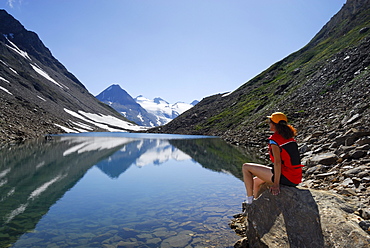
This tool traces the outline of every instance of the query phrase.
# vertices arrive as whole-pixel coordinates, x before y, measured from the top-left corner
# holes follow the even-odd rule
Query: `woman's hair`
[[[292,126],[287,124],[287,122],[283,120],[280,120],[279,123],[275,123],[271,120],[270,120],[275,126],[276,127],[276,131],[282,136],[284,137],[282,138],[288,139],[293,138],[297,133],[296,129]]]

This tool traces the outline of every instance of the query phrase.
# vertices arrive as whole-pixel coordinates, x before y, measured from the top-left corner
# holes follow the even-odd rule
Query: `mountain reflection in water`
[[[230,217],[239,211],[239,202],[243,195],[243,186],[240,180],[242,176],[240,170],[242,163],[256,159],[249,159],[246,155],[218,138],[211,137],[129,134],[107,137],[100,133],[98,138],[91,135],[77,135],[55,136],[51,141],[39,140],[18,145],[5,146],[0,151],[1,162],[0,171],[0,247],[12,246],[17,247],[51,246],[64,247],[72,246],[79,247],[101,247],[104,242],[114,245],[120,242],[136,242],[138,247],[157,247],[166,241],[169,248],[175,238],[186,230],[191,237],[186,243],[194,245],[209,244],[212,235],[217,237],[217,241],[212,241],[223,247],[231,246],[238,238],[227,227],[227,220],[223,220],[222,227],[210,229],[198,229],[210,218],[206,215],[196,220],[187,220],[191,216],[176,217],[170,210],[170,200],[159,206],[160,212],[167,212],[166,216],[158,220],[156,225],[150,223],[150,228],[157,231],[146,230],[145,220],[153,219],[153,213],[143,216],[120,217],[127,225],[121,226],[105,224],[104,229],[105,240],[96,238],[103,234],[102,228],[95,224],[87,225],[90,230],[84,230],[87,226],[76,227],[82,232],[73,237],[62,231],[57,222],[68,224],[66,220],[53,219],[54,231],[47,218],[53,218],[50,209],[63,205],[67,193],[71,194],[76,191],[74,187],[86,181],[92,168],[97,168],[111,179],[119,181],[123,174],[132,166],[140,168],[165,164],[169,161],[181,164],[191,174],[191,167],[180,162],[189,161],[215,172],[221,172],[234,175],[228,179],[234,182],[230,188],[232,192],[236,188],[238,192],[219,193],[223,195],[239,195],[234,197],[236,202],[226,208]],[[140,179],[130,178],[134,182],[125,189],[119,188],[116,202],[122,196],[128,197],[128,191],[132,195],[140,186]],[[211,207],[215,197],[207,202],[209,195],[197,200],[203,202],[195,216],[205,211],[205,206]],[[173,217],[166,229],[168,235],[159,235],[158,228],[164,228],[164,222]],[[126,199],[121,208],[129,208],[126,212],[139,207],[133,205]],[[79,222],[93,221],[94,216],[80,216]],[[177,188],[172,185],[161,185],[163,189],[160,193],[166,196],[172,193],[166,193],[165,188]],[[114,188],[104,192],[105,185],[99,185],[104,195],[113,194]],[[91,191],[101,180],[95,180],[89,187]],[[220,210],[210,211],[211,218],[215,218]],[[132,236],[121,232],[131,227]],[[175,231],[174,220],[187,222],[178,224]],[[135,197],[143,201],[144,197],[136,193]],[[78,207],[80,203],[72,201],[71,206]],[[181,171],[181,167],[175,168],[172,164],[169,168]],[[183,195],[189,195],[192,193],[176,191]],[[114,213],[104,212],[105,216],[109,217]],[[146,181],[156,174],[152,174],[146,177]],[[43,230],[42,225],[48,226],[47,231]],[[190,190],[191,186],[180,187]],[[79,195],[78,198],[84,199],[85,195]],[[178,175],[173,174],[174,182]],[[95,190],[91,195],[99,193]],[[184,211],[189,211],[188,205]],[[220,241],[220,235],[225,236]],[[118,203],[113,201],[111,205]]]

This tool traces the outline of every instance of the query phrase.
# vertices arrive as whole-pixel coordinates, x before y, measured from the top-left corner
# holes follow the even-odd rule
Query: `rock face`
[[[237,233],[242,236],[247,237],[237,243],[234,247],[297,247],[301,248],[308,247],[369,247],[370,241],[370,235],[364,231],[361,225],[366,225],[366,221],[359,216],[358,208],[360,207],[358,202],[351,202],[344,200],[341,196],[329,192],[282,186],[281,192],[278,196],[274,196],[267,191],[263,192],[261,196],[250,205],[246,209],[247,216],[238,215],[230,225],[233,229],[239,227]]]
[[[331,190],[345,196],[349,199],[356,200],[365,204],[369,204],[370,188],[370,171],[369,132],[365,132],[355,128],[352,128],[343,135],[339,130],[331,132],[323,132],[320,136],[313,139],[310,135],[300,143],[302,162],[305,166],[303,169],[303,181],[302,186],[310,188]]]
[[[120,121],[129,123],[129,121],[110,107],[102,103],[89,93],[82,83],[63,66],[52,54],[39,38],[36,33],[26,30],[21,23],[16,20],[4,10],[0,10],[0,128],[0,141],[21,141],[25,139],[39,137],[51,133],[61,133],[68,129],[91,131],[106,130],[111,127],[102,128],[102,123],[110,117]],[[79,111],[90,114],[90,118],[85,116],[81,118],[76,117]],[[92,123],[91,114],[104,120]],[[109,123],[112,127],[116,125]],[[71,111],[77,114],[72,115]]]

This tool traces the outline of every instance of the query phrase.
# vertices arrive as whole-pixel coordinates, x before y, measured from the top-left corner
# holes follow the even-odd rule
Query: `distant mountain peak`
[[[140,125],[153,127],[156,126],[160,126],[166,124],[187,110],[195,105],[181,102],[177,102],[174,104],[170,104],[161,97],[157,97],[151,100],[142,95],[139,95],[134,99],[123,89],[119,85],[113,84],[97,96],[99,100],[111,106],[130,120],[135,122]]]
[[[117,84],[113,84],[96,96],[97,99],[107,104],[113,108],[121,114],[130,120],[138,124],[138,125],[152,127],[157,125],[154,124],[158,121],[155,116],[149,113],[128,94],[121,86]]]
[[[162,125],[166,124],[177,117],[178,116],[192,107],[193,107],[193,105],[185,103],[179,102],[172,104],[169,103],[163,99],[159,97],[157,97],[152,100],[146,98],[141,95],[135,98],[136,102],[138,103],[150,113],[151,113],[157,116],[158,120],[158,125]]]
[[[106,89],[108,91],[114,89],[119,89],[124,90],[120,87],[121,86],[117,84],[113,84]]]

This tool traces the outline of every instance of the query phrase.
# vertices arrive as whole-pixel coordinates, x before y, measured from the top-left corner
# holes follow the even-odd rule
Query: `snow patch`
[[[62,88],[63,88],[63,86],[57,82],[52,78],[43,70],[36,64],[30,64],[31,66],[37,73],[53,83]],[[68,87],[64,86],[65,87],[68,89]]]
[[[71,115],[84,121],[85,122],[93,124],[93,125],[111,132],[125,132],[124,130],[130,131],[134,131],[147,130],[148,128],[140,126],[124,121],[113,116],[106,115],[100,114],[88,113],[80,110],[77,114],[76,112],[64,108],[64,111]],[[116,127],[118,128],[113,128]]]
[[[143,117],[141,113],[139,113],[138,117],[137,115],[138,119],[140,119],[141,122],[145,122],[144,121]]]
[[[79,133],[77,131],[63,126],[58,124],[53,124],[56,126],[60,128],[66,132],[67,133]]]
[[[47,101],[45,99],[40,96],[37,95],[38,98],[44,101]]]
[[[8,66],[8,70],[9,68],[13,73],[18,74],[17,72],[6,63],[4,61],[0,60],[1,64],[2,62],[7,68]]]
[[[0,80],[4,81],[10,84],[10,82],[6,79],[0,76]]]
[[[5,88],[0,86],[0,89],[11,95],[14,95],[12,93]]]
[[[12,46],[6,45],[6,46],[23,57],[26,59],[31,61],[31,59],[28,54],[28,53],[20,49],[12,42],[8,39],[7,35],[4,35],[4,36],[11,45]]]
[[[18,75],[17,70],[16,72],[13,68],[9,67],[10,70],[14,73]]]
[[[133,131],[146,130],[147,128],[139,126],[135,124],[128,122],[122,120],[113,116],[106,115],[100,114],[88,113],[81,111],[79,111],[79,113],[88,118],[92,120],[96,123],[103,123],[109,125],[115,126],[121,128],[131,130]],[[117,131],[117,129],[108,128],[113,130],[111,131]]]
[[[93,129],[92,127],[86,124],[84,124],[80,122],[76,122],[70,121],[71,123],[82,128],[86,130],[92,131]]]

